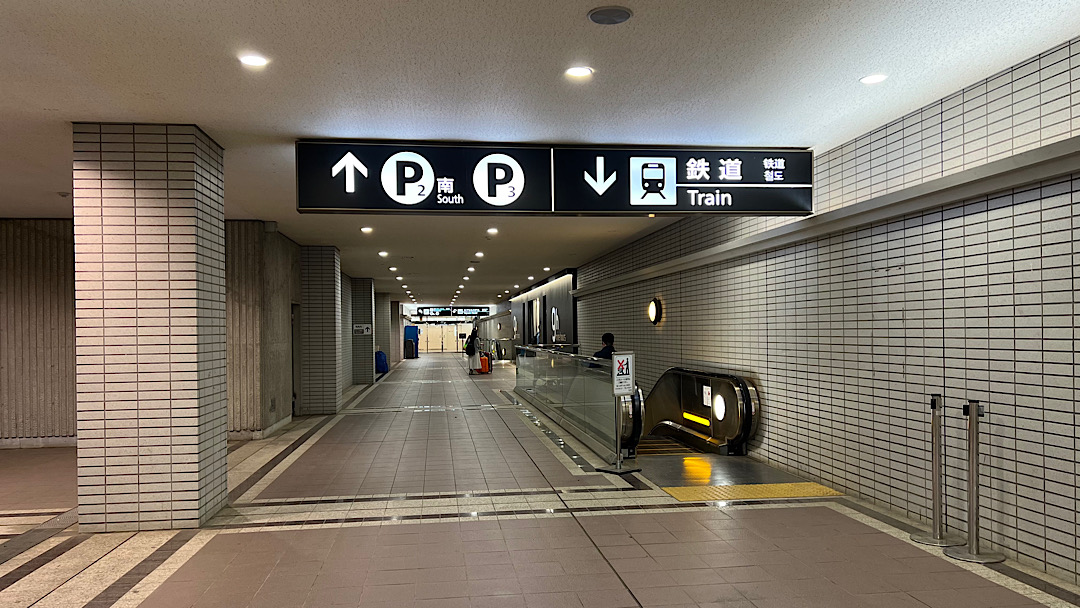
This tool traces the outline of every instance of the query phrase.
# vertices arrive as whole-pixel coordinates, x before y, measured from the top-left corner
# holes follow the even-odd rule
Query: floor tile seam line
[[[248,461],[258,456],[264,451],[273,452],[274,456],[270,456],[267,462],[292,443],[296,437],[302,436],[318,422],[313,419],[297,420],[295,424],[289,425],[281,433],[266,439],[264,444],[234,463],[230,462],[228,466],[228,472],[230,473],[236,470]],[[244,478],[244,482],[249,477],[257,472],[258,467]],[[295,433],[294,438],[289,440],[289,433]]]
[[[71,509],[66,509],[64,510],[59,510],[40,512],[0,512],[0,520],[5,518],[28,517],[46,517],[50,519],[58,515],[62,515]]]
[[[37,556],[0,578],[0,592],[4,591],[41,568],[59,558],[92,536],[88,534],[78,534],[65,540],[58,545]]]
[[[390,376],[396,371],[396,367],[395,367],[378,378],[355,396],[352,402],[342,409],[342,411],[357,408],[362,401],[378,386],[379,386]]]
[[[626,488],[559,488],[554,490],[477,492],[448,494],[425,494],[413,496],[408,495],[374,496],[351,498],[315,498],[308,500],[300,500],[288,499],[281,501],[274,499],[270,501],[254,501],[231,504],[235,508],[252,508],[320,504],[345,504],[369,502],[389,502],[405,500],[428,500],[526,496],[620,492],[645,491],[638,488],[628,487]]]
[[[192,539],[199,530],[186,529],[179,531],[153,550],[151,553],[125,572],[87,603],[85,607],[100,608],[106,608],[111,607],[154,570]],[[142,569],[150,564],[155,567],[132,577],[132,573]]]
[[[337,416],[326,416],[324,419],[315,424],[302,435],[285,447],[266,463],[249,476],[228,494],[227,501],[231,502],[240,498],[266,476],[283,461]]]
[[[944,559],[949,563],[968,571],[975,575],[1026,597],[1045,606],[1056,606],[1057,602],[1064,602],[1072,606],[1077,606],[1067,599],[1011,576],[987,565],[974,564],[946,558],[942,548],[918,543],[910,539],[910,533],[924,531],[918,527],[877,511],[847,497],[828,501],[825,505],[837,512],[852,518],[857,522],[861,522],[926,553]],[[1048,585],[1054,587],[1055,591],[1067,596],[1074,594],[1048,581],[1042,581]]]
[[[77,522],[77,508],[72,508],[22,533],[7,540],[0,548],[0,564],[3,564],[40,543],[45,541],[59,533],[72,524]]]
[[[1016,569],[1007,563],[1003,564],[982,565],[949,559],[946,561],[983,578],[1048,606],[1054,605],[1051,599],[1062,601],[1074,606],[1079,605],[1080,595],[1053,583]],[[914,547],[921,549],[930,555],[945,558],[941,548],[916,543],[910,539],[910,533],[926,532],[918,527],[878,511],[848,497],[839,497],[827,502],[827,506],[857,521],[860,516],[870,519],[892,530],[883,530],[879,527],[874,527]],[[1040,585],[1034,585],[1026,581],[1028,577],[1040,582]],[[1012,577],[1011,573],[1021,574],[1024,578]],[[998,576],[987,576],[991,572]]]

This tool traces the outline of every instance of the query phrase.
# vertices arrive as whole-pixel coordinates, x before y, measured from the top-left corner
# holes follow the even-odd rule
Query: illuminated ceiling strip
[[[711,423],[709,419],[704,417],[698,416],[687,412],[683,412],[683,417],[688,420],[695,422],[704,426],[710,426]]]

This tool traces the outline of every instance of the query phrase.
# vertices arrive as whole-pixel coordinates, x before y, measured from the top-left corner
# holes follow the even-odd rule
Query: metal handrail
[[[603,359],[586,355],[582,355],[548,348],[541,348],[536,345],[518,345],[518,350],[525,350],[553,354],[583,361],[607,366],[611,367],[611,360],[607,359]]]

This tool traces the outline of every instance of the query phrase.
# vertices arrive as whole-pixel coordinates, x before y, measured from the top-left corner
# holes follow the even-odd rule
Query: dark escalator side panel
[[[702,451],[743,455],[747,453],[747,444],[757,429],[758,401],[756,388],[743,378],[738,376],[678,368],[671,368],[662,375],[646,399],[642,430],[648,434],[670,436]]]

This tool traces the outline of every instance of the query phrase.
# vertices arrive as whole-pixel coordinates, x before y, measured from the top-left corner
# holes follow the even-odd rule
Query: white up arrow
[[[366,166],[349,151],[332,167],[332,177],[335,177],[344,170],[345,172],[345,192],[350,193],[355,193],[355,175],[354,170],[360,172],[364,177],[368,177],[368,170]]]
[[[618,173],[614,172],[606,178],[604,176],[604,166],[605,162],[603,156],[597,156],[596,161],[596,178],[592,177],[586,170],[584,173],[584,180],[596,191],[598,195],[603,195],[606,191],[615,181]]]

